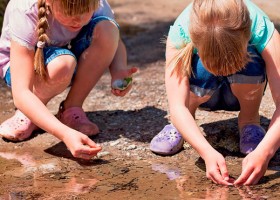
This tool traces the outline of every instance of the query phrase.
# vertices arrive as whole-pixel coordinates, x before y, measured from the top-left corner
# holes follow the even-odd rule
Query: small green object
[[[132,77],[128,77],[123,79],[118,79],[113,82],[112,87],[113,89],[124,90],[132,83]]]

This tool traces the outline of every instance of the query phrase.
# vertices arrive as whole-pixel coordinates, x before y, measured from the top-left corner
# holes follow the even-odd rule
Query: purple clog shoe
[[[172,124],[168,124],[170,125],[166,125],[152,140],[150,144],[150,150],[155,153],[157,154],[164,155],[173,155],[177,153],[182,149],[184,142],[184,140],[181,135],[177,130]]]
[[[240,132],[240,152],[247,155],[255,149],[264,137],[266,132],[265,131],[261,126],[255,125],[245,125]]]

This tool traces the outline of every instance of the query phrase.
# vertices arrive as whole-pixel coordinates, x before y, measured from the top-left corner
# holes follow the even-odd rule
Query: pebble
[[[133,150],[137,148],[137,146],[135,145],[130,145],[125,149],[128,150]]]
[[[99,152],[97,155],[98,158],[105,157],[103,156],[110,155],[110,152],[105,151],[103,152]]]
[[[112,142],[111,141],[110,146],[115,146],[119,144],[121,142],[117,140],[117,141]]]

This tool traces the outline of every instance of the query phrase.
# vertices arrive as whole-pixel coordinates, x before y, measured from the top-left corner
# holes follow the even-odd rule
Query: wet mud
[[[15,143],[0,138],[0,200],[51,199],[137,199],[149,200],[160,199],[164,200],[179,199],[207,199],[211,200],[238,199],[280,199],[280,152],[274,156],[265,175],[256,186],[225,187],[213,184],[205,177],[205,166],[203,161],[195,151],[186,142],[183,150],[176,155],[169,157],[163,157],[152,153],[149,149],[149,141],[169,122],[169,116],[164,83],[164,54],[165,48],[162,40],[167,33],[171,23],[189,1],[175,0],[144,0],[140,2],[136,0],[109,0],[114,8],[117,19],[121,26],[122,35],[128,50],[129,65],[137,65],[141,71],[135,75],[133,90],[124,98],[114,97],[110,92],[110,77],[107,71],[85,101],[84,108],[89,118],[100,127],[101,133],[91,139],[101,145],[103,149],[96,158],[86,161],[74,158],[63,143],[51,135],[42,131],[34,132],[31,138],[25,141]],[[232,178],[237,178],[241,171],[241,164],[244,156],[239,153],[239,139],[237,127],[237,120],[238,112],[227,112],[223,111],[211,112],[199,110],[196,116],[196,120],[200,128],[209,142],[225,156],[230,174]],[[11,91],[0,80],[0,123],[14,114],[15,109],[12,99]],[[267,130],[275,107],[268,87],[260,108],[261,124]],[[280,26],[279,1],[274,1],[255,0],[266,11],[275,23],[277,30]],[[59,103],[66,97],[66,91],[49,102],[48,107],[53,114],[57,112]]]
[[[1,148],[0,155],[0,177],[1,181],[0,194],[0,199],[111,199],[210,199],[279,199],[280,192],[278,189],[280,183],[279,174],[279,168],[270,169],[260,185],[248,187],[225,187],[212,184],[205,177],[205,167],[203,161],[199,159],[195,161],[189,158],[183,157],[178,160],[168,158],[135,160],[128,158],[115,155],[105,155],[100,158],[96,158],[89,161],[78,160],[73,158],[63,149],[63,145],[58,143],[61,157],[52,155],[52,150],[36,147],[30,147],[30,145],[13,145],[5,151]],[[232,177],[238,176],[240,161],[239,159],[230,159],[228,166],[232,173]]]

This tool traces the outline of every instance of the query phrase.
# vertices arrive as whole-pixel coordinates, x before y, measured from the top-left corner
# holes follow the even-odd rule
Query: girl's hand
[[[112,82],[111,84],[112,90],[111,92],[116,96],[125,96],[130,90],[132,86],[132,77],[133,73],[137,72],[139,68],[135,67],[131,67],[133,68],[118,71],[113,74],[112,75]]]
[[[264,156],[263,152],[258,152],[258,150],[256,149],[245,157],[242,162],[242,173],[234,183],[234,184],[239,185],[243,184],[244,185],[253,185],[257,184],[260,179],[262,178],[266,171],[268,166],[269,160],[266,156]]]
[[[215,152],[209,153],[205,159],[206,169],[206,174],[207,178],[213,181],[214,183],[224,185],[232,185],[233,180],[230,179],[229,174],[227,169],[225,160],[223,156],[219,153],[216,150]]]
[[[70,151],[73,156],[77,158],[81,158],[87,160],[88,160],[97,155],[98,152],[102,150],[102,148],[94,142],[86,135],[77,131],[74,131],[66,135],[63,141],[66,145]]]

